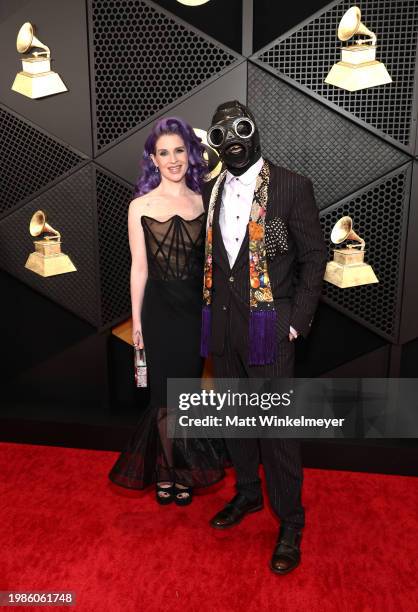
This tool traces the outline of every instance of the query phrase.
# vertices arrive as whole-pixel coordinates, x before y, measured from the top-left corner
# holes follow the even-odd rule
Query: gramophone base
[[[375,283],[379,282],[371,266],[365,263],[354,265],[342,265],[333,261],[327,263],[324,280],[341,288],[345,288],[358,286]]]
[[[30,255],[25,265],[26,268],[41,276],[46,277],[76,271],[75,267],[68,256],[62,253],[55,255],[45,256],[36,252],[30,253]]]
[[[333,66],[325,80],[326,83],[350,91],[356,91],[371,87],[387,84],[393,82],[384,64],[378,61],[372,61],[356,65],[340,61]]]
[[[16,76],[12,88],[12,90],[32,99],[36,99],[51,95],[57,94],[63,92],[68,91],[59,74],[53,71],[39,74],[31,74],[21,71]]]

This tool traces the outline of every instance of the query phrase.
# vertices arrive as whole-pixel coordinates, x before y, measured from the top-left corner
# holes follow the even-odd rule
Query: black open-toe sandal
[[[191,504],[193,491],[192,487],[180,487],[176,484],[174,487],[175,496],[175,500],[176,505],[181,506],[186,506]]]
[[[161,505],[165,505],[169,504],[174,501],[174,485],[172,484],[168,486],[162,486],[157,483],[156,486],[156,501]]]

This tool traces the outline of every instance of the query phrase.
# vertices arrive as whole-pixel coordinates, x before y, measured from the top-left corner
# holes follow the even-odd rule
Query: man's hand
[[[290,325],[289,337],[289,341],[291,342],[298,338],[298,332],[291,326]]]

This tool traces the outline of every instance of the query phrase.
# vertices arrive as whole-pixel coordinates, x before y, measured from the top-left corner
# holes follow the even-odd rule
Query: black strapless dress
[[[148,278],[145,289],[141,317],[150,391],[150,404],[141,417],[136,430],[110,472],[109,477],[116,484],[130,488],[142,489],[155,482],[172,481],[186,486],[199,487],[212,485],[224,476],[224,467],[227,463],[225,447],[222,440],[196,439],[169,439],[166,432],[167,418],[167,378],[201,378],[204,363],[200,356],[200,345],[204,244],[204,213],[194,219],[186,220],[177,215],[163,222],[143,215],[141,219],[145,237],[148,267]]]

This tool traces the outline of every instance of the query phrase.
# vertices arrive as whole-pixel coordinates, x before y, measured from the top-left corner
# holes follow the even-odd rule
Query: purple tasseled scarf
[[[267,365],[275,362],[277,355],[276,325],[277,321],[277,313],[275,309],[267,310],[251,310],[249,324],[249,365]]]
[[[277,360],[277,314],[274,305],[270,282],[268,278],[266,256],[264,241],[265,232],[264,223],[266,212],[270,171],[265,161],[257,179],[249,225],[250,237],[250,249],[249,253],[250,267],[250,274],[260,279],[256,285],[250,284],[251,303],[255,301],[257,306],[249,307],[250,311],[249,322],[249,352],[248,363],[252,366],[258,366],[272,364]],[[212,226],[215,205],[219,190],[226,173],[225,170],[218,178],[213,188],[209,205],[206,234],[204,288],[204,305],[202,310],[201,353],[202,357],[208,357],[211,332],[211,303],[212,281]]]
[[[273,309],[269,310],[250,311],[249,326],[249,365],[267,365],[275,362],[277,358],[277,346],[276,333],[277,311]],[[209,354],[209,349],[211,329],[211,307],[206,305],[202,310],[201,349],[201,356],[206,358]]]
[[[211,329],[211,306],[205,305],[202,309],[202,317],[201,340],[201,348],[200,352],[201,356],[207,358],[209,355],[209,348]]]

